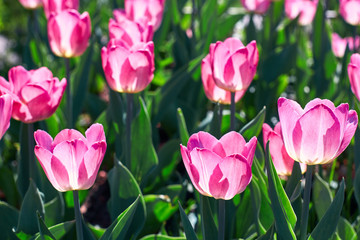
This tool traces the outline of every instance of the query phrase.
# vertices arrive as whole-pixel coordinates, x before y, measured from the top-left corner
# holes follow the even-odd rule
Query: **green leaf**
[[[39,229],[39,235],[41,238],[42,239],[51,239],[56,240],[56,239],[53,235],[49,230],[45,224],[43,220],[38,211],[37,212],[37,221]]]
[[[34,234],[38,232],[37,215],[37,210],[42,218],[43,216],[44,218],[44,206],[41,194],[35,184],[32,180],[30,180],[30,184],[28,190],[25,195],[23,201],[20,212],[18,225],[16,229],[16,233],[21,231],[25,233],[33,235]]]
[[[153,235],[148,235],[140,239],[141,240],[186,240],[186,238],[184,237],[174,237],[163,235],[159,235],[151,234]]]
[[[137,234],[141,231],[145,222],[146,216],[146,211],[145,202],[140,189],[135,179],[128,169],[120,162],[115,158],[114,164],[114,168],[111,169],[108,174],[108,182],[109,180],[111,198],[108,202],[108,208],[110,213],[111,219],[115,220],[126,208],[134,202],[136,198],[140,195],[140,204],[137,208],[131,225],[127,233],[126,238],[129,239],[132,237],[136,238]]]
[[[295,161],[293,166],[292,173],[287,182],[285,190],[287,194],[288,198],[292,198],[291,197],[296,189],[296,188],[301,181],[302,177],[302,175],[300,165],[299,163]]]
[[[312,232],[309,238],[310,239],[315,239],[313,240],[322,239],[329,239],[335,231],[339,220],[344,200],[345,185],[344,180],[342,180],[340,186],[340,187],[333,201],[328,209],[315,228]]]
[[[59,191],[58,194],[55,198],[48,202],[44,204],[45,210],[45,221],[48,226],[52,226],[62,221],[65,211],[65,206],[62,194]]]
[[[251,202],[252,210],[256,226],[257,232],[259,236],[263,235],[266,231],[262,225],[261,222],[260,215],[261,205],[261,192],[258,184],[256,178],[254,178],[250,184],[251,198]]]
[[[11,170],[5,166],[1,166],[3,167],[0,167],[0,188],[6,196],[6,201],[10,204],[14,206],[18,206],[20,203],[20,196],[17,190],[17,189],[13,174]]]
[[[109,226],[104,234],[100,239],[101,240],[113,240],[118,239],[118,240],[122,239],[126,239],[125,237],[130,226],[137,208],[140,200],[140,196],[138,196],[134,202],[125,210],[121,213],[113,223]]]
[[[214,108],[213,113],[212,119],[210,125],[210,130],[209,132],[218,139],[221,138],[221,122],[219,111],[222,111],[222,106],[221,108],[219,103],[217,104],[216,104]]]
[[[359,209],[360,207],[360,167],[358,167],[355,174],[354,185],[354,193],[358,207]]]
[[[75,220],[71,221],[65,222],[50,227],[49,230],[51,233],[55,238],[56,239],[60,239],[73,228],[75,224]],[[39,240],[42,239],[40,235],[38,235],[35,239],[35,240]]]
[[[187,128],[183,113],[180,107],[179,109],[178,107],[177,112],[178,126],[181,140],[183,145],[185,145],[186,147],[189,138],[189,134]]]
[[[328,183],[326,182],[322,179],[321,178],[318,173],[316,173],[313,185],[313,190],[312,197],[314,205],[318,218],[319,219],[321,219],[331,204],[333,199]]]
[[[258,136],[260,133],[262,129],[262,126],[264,122],[266,113],[266,107],[264,106],[262,110],[258,113],[256,117],[253,119],[240,130],[240,134],[246,139],[249,140],[254,136]]]
[[[295,225],[297,219],[293,209],[289,200],[285,192],[279,179],[272,161],[271,156],[269,153],[269,144],[267,144],[267,151],[266,164],[268,175],[269,188],[268,189],[269,196],[271,200],[271,207],[272,207],[275,219],[275,223],[276,231],[278,235],[279,239],[296,239],[293,229]]]
[[[186,237],[187,240],[198,240],[198,239],[194,230],[187,216],[182,207],[180,201],[179,203],[179,208],[182,224],[183,225]]]
[[[337,228],[337,232],[340,238],[345,240],[353,240],[357,239],[357,235],[356,232],[353,227],[350,223],[349,221],[342,217],[340,217]]]
[[[131,171],[137,181],[140,182],[147,173],[154,167],[158,164],[158,158],[155,150],[152,143],[152,136],[150,119],[144,102],[142,98],[139,98],[141,109],[138,117],[132,120],[131,139]]]
[[[212,239],[216,240],[218,235],[217,227],[216,226],[214,220],[214,216],[213,216],[208,197],[201,195],[200,196],[200,207],[201,215],[202,219],[201,219],[203,227],[202,232],[203,239],[207,239],[212,240]]]
[[[272,225],[265,234],[259,237],[258,240],[272,240],[274,239],[274,235],[275,225]]]
[[[16,226],[18,221],[19,214],[18,210],[13,207],[5,202],[1,201],[0,202],[0,217],[1,221],[0,228],[1,236],[5,239],[13,240],[18,239],[14,233],[13,230]]]

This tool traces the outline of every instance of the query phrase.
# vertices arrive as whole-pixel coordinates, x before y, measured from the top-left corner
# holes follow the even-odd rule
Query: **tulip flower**
[[[10,121],[13,105],[13,101],[10,94],[5,94],[0,96],[0,114],[1,112],[0,119],[0,139],[1,139],[9,127],[10,125]],[[0,79],[2,78],[1,76]]]
[[[272,0],[241,0],[241,2],[243,6],[246,10],[250,12],[254,12],[260,14],[264,14],[268,9],[270,5],[271,1]]]
[[[201,73],[202,81],[205,93],[208,99],[214,102],[218,102],[221,104],[225,104],[229,105],[231,102],[231,92],[229,91],[224,90],[216,86],[213,76],[213,74],[210,61],[210,55],[208,54],[202,61],[201,69]],[[246,91],[246,88],[245,90],[237,91],[235,94],[235,102],[238,102],[242,97]]]
[[[85,138],[79,131],[72,129],[66,129],[61,131],[54,139],[46,132],[42,130],[38,130],[33,134],[36,142],[35,153],[47,177],[55,189],[61,192],[73,190],[83,190],[88,189],[93,185],[106,150],[107,145],[102,124],[93,124],[85,133]]]
[[[263,134],[263,138],[264,146],[265,148],[269,140],[269,149],[271,157],[278,175],[283,176],[290,176],[292,172],[293,166],[295,161],[288,155],[284,145],[281,129],[280,122],[275,125],[274,131],[268,124],[264,123],[262,128]],[[306,165],[301,163],[300,165],[303,174],[306,170]]]
[[[315,16],[317,8],[318,0],[285,0],[285,12],[288,18],[293,19],[294,19],[299,16],[299,17],[298,21],[300,25],[306,25],[310,24],[313,20]]]
[[[352,25],[359,25],[360,23],[360,0],[340,0],[339,12],[346,22]]]
[[[259,58],[256,41],[252,41],[246,46],[239,40],[235,38],[228,38],[223,42],[218,41],[218,42],[210,45],[210,58],[214,80],[217,86],[225,90],[232,92],[243,91],[248,88],[255,75]]]
[[[47,27],[48,31],[48,35],[50,46],[54,54],[60,57],[69,58],[79,56],[83,54],[86,49],[88,45],[88,41],[90,37],[91,33],[91,24],[89,14],[86,12],[80,15],[76,10],[72,9],[68,9],[57,13],[52,13],[49,18]]]
[[[223,136],[220,140],[205,132],[199,132],[191,136],[186,147],[180,144],[181,154],[185,167],[194,186],[202,195],[214,197],[214,198],[227,200],[244,191],[247,185],[250,183],[252,176],[251,168],[257,143],[256,137],[254,137],[247,143],[239,133],[232,131]]]
[[[360,37],[358,36],[355,37],[355,39],[352,37],[341,38],[338,34],[334,33],[332,33],[332,50],[335,56],[338,57],[343,57],[345,53],[347,44],[352,52],[354,49],[358,49],[360,46]]]
[[[67,9],[73,9],[78,10],[79,4],[79,0],[43,0],[43,6],[46,17],[47,18],[49,18],[52,12],[57,13]]]
[[[129,93],[136,93],[145,89],[152,80],[154,75],[154,49],[153,42],[135,44],[130,49],[120,41],[110,41],[107,47],[103,47],[101,51],[102,64],[106,79],[110,87],[115,91]]]
[[[152,41],[153,33],[153,27],[144,21],[136,22],[128,19],[123,10],[113,10],[113,12],[115,19],[110,19],[109,24],[109,33],[110,39],[115,39],[120,40],[124,43],[129,47],[140,42],[146,43],[147,42]]]
[[[125,0],[125,10],[127,15],[129,19],[134,21],[145,20],[150,23],[153,27],[155,32],[159,27],[160,27],[164,10],[165,0]]]
[[[28,71],[21,66],[10,68],[9,75],[9,82],[2,78],[0,78],[0,90],[1,94],[8,93],[10,94],[13,100],[13,104],[12,117],[17,120],[27,123],[31,123],[45,119],[51,116],[56,110],[59,105],[68,81],[64,78],[60,82],[58,78],[54,78],[50,70],[45,67]]]
[[[24,8],[29,9],[35,9],[41,7],[43,4],[42,0],[19,0],[19,1],[22,5]]]
[[[352,92],[353,92],[359,101],[360,101],[360,54],[356,53],[352,55],[350,59],[350,63],[348,65],[348,74]]]
[[[304,109],[295,101],[284,98],[279,98],[278,103],[278,109],[285,148],[290,157],[299,162],[309,165],[326,164],[331,162],[343,152],[350,142],[356,130],[358,122],[358,118],[357,113],[353,110],[349,111],[349,107],[347,103],[341,104],[337,107],[329,100],[314,99],[307,104]]]

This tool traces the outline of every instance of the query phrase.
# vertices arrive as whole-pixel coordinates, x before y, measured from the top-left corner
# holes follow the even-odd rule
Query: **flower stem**
[[[306,175],[306,179],[304,193],[304,198],[303,202],[301,218],[300,235],[300,240],[306,240],[308,222],[309,212],[310,195],[312,184],[312,174],[314,167],[314,165],[308,165],[307,168]]]
[[[35,144],[34,143],[34,125],[33,123],[29,123],[27,127],[28,133],[28,145],[29,163],[29,177],[34,180],[38,188],[41,188],[40,184],[41,184],[38,173],[37,164],[35,160],[34,153]]]
[[[127,103],[126,125],[126,144],[127,142],[126,151],[126,166],[130,171],[131,167],[131,124],[132,120],[133,102],[133,94],[129,93],[126,93]]]
[[[76,228],[77,240],[83,240],[82,222],[82,218],[80,210],[80,206],[79,199],[78,191],[76,190],[74,190],[73,193],[74,204],[74,208],[76,224]]]
[[[231,116],[230,131],[234,131],[235,129],[235,92],[231,92],[231,108],[230,106]]]
[[[225,202],[226,204],[225,200],[221,199],[219,199],[218,219],[219,228],[218,235],[218,240],[224,240],[225,236]]]
[[[66,102],[67,106],[68,124],[68,128],[73,128],[73,121],[72,102],[72,93],[71,89],[70,72],[70,59],[68,58],[64,58],[65,62],[66,72],[66,78],[67,82],[66,91]]]

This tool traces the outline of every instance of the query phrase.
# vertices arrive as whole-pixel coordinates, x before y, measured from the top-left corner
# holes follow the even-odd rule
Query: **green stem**
[[[226,204],[225,200],[221,199],[217,200],[219,201],[218,218],[219,231],[218,232],[218,240],[224,240],[225,236],[225,202]]]
[[[131,128],[133,105],[133,94],[130,93],[126,93],[127,103],[126,125],[126,144],[127,142],[126,151],[126,166],[130,171],[131,167]]]
[[[305,240],[307,235],[307,228],[308,224],[309,210],[310,196],[312,184],[312,174],[314,167],[314,165],[308,165],[307,168],[306,175],[306,179],[304,192],[304,196],[302,210],[301,218],[300,235],[300,240]]]
[[[205,233],[206,235],[205,228],[205,223],[204,218],[203,207],[204,209],[203,204],[204,204],[203,200],[204,196],[202,195],[200,195],[200,206],[201,222],[202,234],[204,239],[206,239]]]
[[[37,164],[35,160],[34,153],[35,144],[34,141],[34,125],[33,123],[29,123],[27,127],[28,133],[28,144],[29,162],[29,177],[34,180],[38,188],[41,188],[40,183],[41,185],[40,178],[39,180],[37,172],[38,174]]]
[[[76,224],[76,230],[77,240],[83,240],[82,222],[82,216],[80,211],[80,207],[78,191],[76,190],[74,190],[73,193],[74,204],[74,208]]]
[[[221,130],[223,116],[223,105],[221,104],[219,104],[218,116],[219,118],[220,132]]]
[[[230,106],[231,116],[230,131],[234,131],[235,129],[235,92],[231,92],[231,108]]]
[[[72,102],[72,93],[71,89],[70,70],[70,59],[68,58],[64,58],[66,70],[66,81],[67,79],[66,94],[67,111],[68,119],[68,128],[73,128],[73,121]]]

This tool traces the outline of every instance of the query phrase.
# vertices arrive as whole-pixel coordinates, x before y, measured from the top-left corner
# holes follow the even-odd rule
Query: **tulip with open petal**
[[[46,175],[54,188],[61,192],[75,190],[82,190],[90,188],[94,183],[96,177],[107,147],[104,130],[102,124],[93,124],[85,133],[85,138],[79,131],[72,129],[66,129],[61,131],[54,139],[46,132],[42,130],[38,130],[33,134],[37,145],[35,147],[35,153]]]
[[[340,0],[339,12],[346,22],[352,25],[359,25],[360,23],[360,0]]]
[[[235,195],[243,192],[251,180],[252,176],[251,168],[257,143],[256,137],[254,137],[247,143],[239,133],[233,131],[228,133],[218,140],[210,134],[205,132],[199,132],[191,136],[186,147],[180,144],[182,158],[186,169],[193,184],[198,191],[203,195],[226,200],[232,199]]]
[[[285,148],[290,157],[297,161],[308,165],[325,164],[332,162],[338,156],[343,152],[350,142],[356,130],[358,122],[358,118],[357,113],[353,110],[349,111],[349,107],[347,103],[341,104],[337,107],[329,100],[314,99],[307,104],[304,109],[295,101],[280,97],[278,101],[278,109]]]
[[[283,176],[290,176],[292,172],[294,161],[287,153],[285,148],[281,131],[281,126],[279,121],[275,126],[273,130],[268,124],[264,123],[262,128],[263,134],[263,138],[264,148],[269,140],[269,149],[271,157],[278,175]],[[301,163],[300,165],[303,174],[306,170],[306,165]]]
[[[50,70],[44,67],[34,70],[27,70],[21,66],[17,66],[10,69],[9,74],[9,82],[0,77],[0,91],[2,94],[9,93],[13,100],[13,106],[12,117],[17,120],[27,123],[30,123],[46,119],[54,113],[59,105],[66,87],[67,83],[65,78],[60,81],[58,78],[54,78]]]

